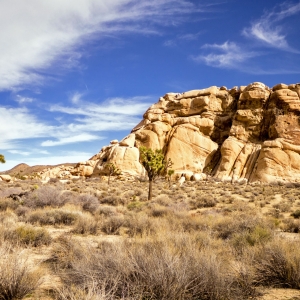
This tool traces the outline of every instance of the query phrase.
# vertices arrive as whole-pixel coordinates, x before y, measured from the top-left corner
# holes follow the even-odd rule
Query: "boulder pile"
[[[205,179],[209,176],[216,180],[245,183],[250,182],[300,182],[300,84],[278,84],[271,88],[260,82],[255,82],[245,86],[229,88],[213,86],[205,89],[188,91],[183,93],[168,93],[162,97],[145,112],[142,121],[121,141],[113,140],[98,153],[87,161],[78,163],[75,167],[59,167],[42,171],[37,175],[43,179],[57,177],[61,179],[69,179],[81,176],[90,177],[108,175],[107,163],[113,163],[121,172],[124,177],[145,176],[145,171],[139,160],[139,147],[143,146],[154,149],[162,149],[166,159],[171,159],[173,163],[172,168],[179,179],[183,174],[186,179],[201,180]]]
[[[100,152],[91,159],[96,162],[94,166],[93,176],[106,174],[105,165],[110,162],[115,164],[122,172],[131,175],[141,175],[144,171],[139,161],[139,147],[144,146],[154,149],[162,149],[166,158],[170,158],[174,162],[173,168],[177,174],[185,174],[186,179],[193,178],[199,180],[204,179],[209,175],[219,180],[237,182],[247,182],[300,181],[300,84],[279,84],[271,88],[260,82],[255,82],[245,86],[230,88],[213,86],[205,89],[188,91],[184,93],[169,93],[162,97],[146,111],[141,122],[120,142],[113,140],[110,145],[102,148]]]

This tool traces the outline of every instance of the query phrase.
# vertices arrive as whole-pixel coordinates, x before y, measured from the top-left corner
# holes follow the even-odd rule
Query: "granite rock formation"
[[[206,89],[194,90],[183,93],[169,93],[162,97],[146,111],[141,122],[133,129],[131,133],[120,142],[113,140],[110,145],[102,148],[100,152],[91,158],[94,168],[92,175],[106,175],[105,164],[112,161],[124,174],[133,175],[141,175],[144,171],[139,162],[139,147],[144,146],[154,149],[162,149],[166,157],[171,159],[174,163],[173,168],[178,175],[184,173],[188,179],[192,177],[198,180],[209,175],[219,180],[238,182],[268,182],[281,180],[292,181],[300,181],[300,84],[279,84],[271,88],[260,82],[256,82],[246,86],[230,88],[213,86]]]

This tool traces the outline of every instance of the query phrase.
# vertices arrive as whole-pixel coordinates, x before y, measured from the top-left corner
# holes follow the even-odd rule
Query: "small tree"
[[[169,189],[171,186],[171,179],[172,175],[176,172],[172,169],[169,169],[167,173],[167,177],[169,184]]]
[[[173,164],[171,160],[172,159],[170,159],[166,161],[162,152],[162,150],[157,150],[153,151],[153,150],[142,146],[142,147],[139,148],[140,154],[140,162],[144,167],[147,173],[149,181],[148,197],[148,201],[152,199],[152,184],[156,177],[157,177],[165,173],[168,168]]]
[[[5,163],[6,161],[5,162],[5,158],[1,153],[0,156],[0,163]]]
[[[105,165],[105,169],[109,170],[108,171],[108,176],[109,174],[108,181],[108,186],[110,183],[110,177],[115,175],[119,175],[121,174],[121,170],[118,168],[112,163],[109,163]]]

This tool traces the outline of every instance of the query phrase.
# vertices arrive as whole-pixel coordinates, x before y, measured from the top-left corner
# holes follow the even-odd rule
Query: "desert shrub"
[[[84,210],[92,213],[96,211],[100,205],[100,204],[97,197],[94,196],[89,194],[80,194],[75,201],[75,203],[81,205],[81,206],[83,209]]]
[[[254,214],[237,212],[232,214],[230,217],[224,217],[215,221],[217,222],[213,225],[213,229],[217,237],[224,239],[230,239],[233,235],[245,233],[251,233],[257,226],[267,230],[272,228],[272,224],[264,220],[260,217]]]
[[[16,215],[20,217],[22,217],[29,214],[31,211],[31,209],[25,206],[21,205],[15,210]]]
[[[129,237],[143,236],[155,233],[157,229],[154,221],[144,213],[133,213],[131,214],[127,214],[125,217],[124,223],[122,224],[126,229],[126,235],[127,233]]]
[[[217,255],[213,254],[210,249],[201,250],[196,242],[188,235],[180,233],[172,236],[162,236],[155,239],[150,238],[122,241],[112,243],[106,242],[99,244],[98,249],[82,246],[78,255],[67,255],[69,260],[68,268],[58,268],[59,274],[66,286],[73,284],[83,291],[93,287],[112,294],[111,299],[160,299],[164,300],[171,299],[177,300],[184,299],[210,300],[239,299],[245,299],[254,293],[252,288],[245,289],[246,281],[241,275],[242,272],[229,272],[230,266],[229,259],[221,254]],[[65,256],[53,252],[56,257],[56,263],[60,266],[65,264]],[[59,261],[62,256],[62,263]]]
[[[291,216],[295,218],[295,219],[299,219],[300,217],[300,210],[298,210],[294,211],[292,214],[291,212]]]
[[[240,254],[244,249],[245,247],[249,246],[253,246],[265,243],[270,240],[272,239],[272,233],[270,229],[270,228],[263,227],[259,225],[258,225],[248,230],[233,234],[231,241],[231,245],[233,245],[234,249],[238,251]]]
[[[33,226],[29,225],[23,225],[8,229],[4,232],[4,239],[9,241],[10,243],[27,245],[35,247],[37,247],[41,245],[49,245],[51,242],[51,238],[49,233],[43,228],[34,228]]]
[[[21,249],[15,247],[11,247],[5,244],[0,247],[0,299],[7,300],[19,299],[23,299],[26,295],[31,294],[34,290],[40,286],[42,282],[41,277],[41,272],[37,270],[32,269],[29,264]]]
[[[110,216],[105,219],[102,223],[101,225],[101,229],[104,233],[109,234],[118,234],[120,233],[120,229],[125,223],[125,219],[123,215],[117,215],[113,216]]]
[[[99,198],[99,202],[102,204],[112,205],[113,206],[123,205],[130,201],[129,200],[129,199],[127,200],[119,195],[111,194],[104,195],[102,194]]]
[[[20,204],[18,202],[13,200],[14,199],[7,198],[3,198],[1,199],[0,200],[0,211],[4,211],[8,209],[15,210]]]
[[[281,212],[289,212],[291,207],[292,206],[288,203],[283,201],[279,202],[281,203],[277,203],[272,205],[273,207],[274,208],[280,211]]]
[[[191,209],[194,209],[206,207],[215,207],[218,202],[215,198],[210,195],[206,195],[206,196],[199,197],[195,199],[189,201],[189,202]]]
[[[29,195],[24,203],[24,205],[29,207],[36,208],[42,208],[47,206],[58,207],[62,206],[66,203],[63,201],[65,201],[64,197],[61,197],[61,189],[58,187],[48,186],[44,186],[34,191],[30,194]]]
[[[83,215],[79,218],[77,218],[77,219],[72,230],[73,233],[80,234],[85,234],[83,235],[90,234],[97,234],[98,228],[98,223],[96,219],[95,221],[95,218],[89,215]]]
[[[74,200],[77,196],[77,194],[71,191],[63,191],[60,196],[61,198],[62,203],[66,204],[67,203],[74,203]]]
[[[145,203],[144,202],[136,201],[131,201],[133,202],[128,203],[126,207],[127,207],[128,210],[133,211],[141,211],[145,205]]]
[[[273,242],[259,248],[255,255],[254,261],[255,273],[255,280],[257,284],[269,286],[300,289],[300,255],[299,248],[297,243],[289,242],[285,240],[280,240],[278,239]]]
[[[96,215],[102,215],[106,217],[106,216],[110,216],[118,214],[117,213],[117,212],[116,208],[111,206],[105,205],[100,205],[96,213]]]
[[[46,225],[59,225],[57,224],[71,225],[75,223],[75,222],[79,217],[78,213],[73,212],[63,209],[53,209],[49,210],[43,209],[39,209],[41,210],[36,210],[30,213],[29,214],[26,219],[29,223],[35,224]]]
[[[300,231],[300,220],[296,219],[284,219],[283,221],[282,219],[282,224],[280,224],[280,227],[283,231],[288,232],[295,233],[299,233]]]
[[[148,214],[153,217],[163,217],[170,213],[171,212],[170,209],[163,206],[157,205],[151,205],[149,208]]]

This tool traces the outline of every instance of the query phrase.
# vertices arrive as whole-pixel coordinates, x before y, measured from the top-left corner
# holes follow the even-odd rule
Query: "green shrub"
[[[49,234],[45,229],[41,228],[34,228],[33,226],[29,225],[22,225],[12,229],[8,229],[4,234],[4,238],[7,240],[12,243],[19,244],[27,245],[35,247],[42,245],[49,245],[51,242],[51,238]]]

